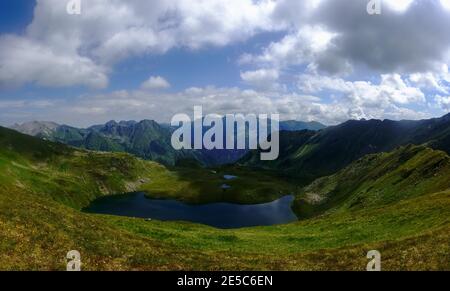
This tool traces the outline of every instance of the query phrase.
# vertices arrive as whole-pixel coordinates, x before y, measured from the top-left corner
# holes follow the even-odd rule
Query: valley
[[[284,196],[292,194],[296,191],[296,185],[285,179],[276,175],[273,171],[258,170],[250,171],[244,167],[236,166],[224,166],[219,168],[207,169],[194,165],[190,167],[184,166],[183,167],[171,168],[171,171],[147,184],[142,185],[141,189],[148,193],[147,196],[156,199],[174,199],[192,204],[202,204],[218,202],[225,202],[241,204],[253,204],[270,202]],[[238,177],[236,179],[228,180],[224,177],[228,172]],[[227,189],[222,188],[223,185],[228,185]]]
[[[281,175],[280,168],[291,174],[288,159],[300,153],[314,152],[321,144],[312,147],[310,139],[316,140],[325,134],[306,131],[290,133],[289,142],[282,146],[282,168],[270,162],[264,165],[250,164],[247,159],[234,165],[206,168],[190,162],[174,167],[139,159],[126,153],[98,152],[75,148],[25,135],[0,127],[0,268],[4,270],[65,270],[65,256],[68,250],[77,249],[82,254],[84,270],[365,270],[367,251],[375,249],[382,253],[384,270],[449,270],[450,210],[450,158],[446,152],[431,147],[445,149],[445,129],[424,145],[396,147],[389,151],[364,155],[347,162],[331,175],[319,177],[309,184],[298,167],[307,165],[306,160],[298,160],[296,175]],[[106,196],[143,190],[152,199],[173,199],[193,205],[202,205],[224,201],[239,204],[254,204],[270,202],[289,194],[295,195],[293,209],[300,220],[289,224],[231,229],[222,229],[186,222],[149,220],[137,218],[85,213],[81,211],[95,200]],[[232,187],[225,192],[220,186],[227,183]],[[237,176],[231,180],[225,179],[226,175]]]

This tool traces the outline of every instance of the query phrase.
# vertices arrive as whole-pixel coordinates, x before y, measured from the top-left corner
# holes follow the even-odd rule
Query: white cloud
[[[277,82],[280,76],[278,71],[274,69],[260,69],[258,70],[241,72],[241,78],[244,82],[257,88],[274,89],[278,87],[279,85]]]
[[[59,87],[78,85],[83,85],[96,88],[102,88],[106,87],[108,83],[108,79],[106,75],[107,70],[104,67],[97,65],[91,60],[87,58],[62,52],[63,53],[56,52],[41,44],[25,38],[8,35],[0,37],[0,87],[13,86],[19,86],[30,81],[40,86]]]
[[[422,72],[441,64],[444,52],[450,47],[450,38],[445,28],[450,25],[449,12],[431,1],[416,1],[415,5],[410,5],[411,0],[389,1],[388,7],[400,7],[406,12],[399,14],[385,12],[381,23],[373,23],[373,19],[365,15],[366,2],[358,0],[341,1],[321,0],[300,1],[294,0],[212,0],[134,1],[118,0],[114,1],[100,0],[83,1],[82,15],[72,16],[66,13],[66,2],[58,0],[39,0],[36,6],[33,20],[22,37],[34,48],[36,60],[41,54],[43,63],[49,55],[59,59],[47,71],[55,71],[55,75],[60,75],[56,67],[56,63],[62,63],[63,70],[76,65],[81,67],[80,72],[76,72],[72,82],[56,79],[54,83],[46,76],[24,74],[21,81],[36,82],[44,85],[69,86],[73,83],[90,86],[104,86],[106,73],[116,63],[131,56],[164,53],[175,47],[198,49],[207,46],[224,46],[237,41],[244,41],[261,32],[276,31],[285,31],[286,35],[280,41],[272,43],[258,55],[245,55],[244,61],[252,61],[259,66],[265,63],[283,67],[308,63],[313,68],[333,73],[347,73],[353,65],[362,64],[385,73],[392,73],[396,70]],[[5,55],[18,58],[22,55],[20,51],[16,53],[9,43],[0,43]],[[22,72],[21,65],[0,60],[3,68]],[[6,82],[10,80],[2,76],[1,81]],[[92,82],[91,74],[98,74]],[[70,74],[71,70],[66,70],[66,75]]]
[[[441,109],[446,111],[450,111],[450,96],[446,97],[445,97],[438,95],[435,98],[435,100],[437,104]]]
[[[132,91],[118,91],[106,94],[84,95],[72,100],[63,100],[43,108],[37,104],[18,104],[14,107],[4,108],[0,121],[7,124],[9,123],[36,120],[46,120],[50,115],[55,122],[79,126],[88,126],[94,124],[106,122],[111,119],[122,120],[129,120],[154,119],[161,122],[168,122],[177,112],[192,115],[193,106],[202,106],[205,114],[264,114],[279,113],[283,120],[291,120],[318,121],[328,124],[336,124],[351,119],[368,118],[417,119],[431,116],[424,111],[420,112],[389,102],[380,102],[379,96],[375,96],[373,100],[362,100],[354,99],[350,96],[344,95],[337,100],[330,102],[325,102],[319,97],[309,94],[302,94],[247,90],[232,88],[204,87],[200,88],[190,88],[182,91],[171,93],[160,93],[140,90]],[[8,122],[8,116],[15,116],[14,122]],[[359,90],[367,90],[363,85]]]
[[[327,76],[322,76],[314,74],[303,74],[298,77],[298,81],[297,86],[300,91],[308,93],[317,93],[321,92],[325,90],[343,92],[351,90],[352,84],[340,78],[335,78]]]
[[[450,0],[440,0],[442,6],[446,9],[450,9]]]
[[[405,83],[401,76],[397,74],[389,74],[385,75],[381,75],[381,79],[380,84],[376,85],[366,81],[356,81],[352,82],[337,78],[333,78],[325,76],[313,75],[301,75],[299,78],[298,86],[301,91],[308,93],[318,93],[324,91],[339,92],[355,106],[366,106],[384,108],[391,106],[395,104],[400,105],[419,103],[425,103],[425,94],[418,88],[412,87]]]
[[[385,0],[384,2],[388,8],[389,8],[398,12],[402,12],[406,11],[409,7],[414,1],[415,0]]]
[[[0,84],[15,82],[19,85],[32,82],[44,86],[55,87],[81,85],[92,87],[105,87],[108,81],[107,74],[117,62],[133,56],[164,53],[175,47],[197,49],[207,46],[224,46],[237,41],[243,41],[260,32],[278,29],[269,16],[275,8],[275,2],[271,0],[203,0],[199,1],[183,0],[165,1],[161,0],[145,1],[134,1],[118,0],[114,1],[96,0],[82,1],[82,15],[68,15],[66,11],[66,1],[56,0],[39,0],[36,4],[33,20],[23,36],[6,36],[0,40]]]
[[[420,89],[407,85],[399,74],[387,74],[381,76],[382,78],[380,85],[378,89],[380,91],[379,95],[385,94],[389,95],[390,99],[395,103],[399,104],[420,103],[425,102],[425,95]]]
[[[439,71],[434,72],[416,73],[410,75],[409,78],[410,82],[417,86],[421,88],[432,90],[445,94],[448,94],[450,90],[449,84],[450,82],[450,75],[447,64],[444,64]]]
[[[277,7],[273,16],[275,21],[283,23],[289,27],[289,34],[279,41],[271,44],[264,48],[260,54],[252,57],[245,54],[242,60],[247,61],[252,60],[261,66],[266,62],[274,62],[287,67],[291,67],[300,64],[310,64],[312,68],[332,74],[346,74],[352,69],[364,68],[379,73],[387,74],[398,73],[405,74],[438,70],[441,65],[446,61],[446,55],[450,45],[450,36],[445,28],[450,26],[450,11],[443,9],[436,1],[404,0],[387,0],[383,14],[377,17],[367,16],[366,9],[367,2],[359,0],[336,1],[332,0],[310,1],[296,1],[282,0],[277,3]]]
[[[151,76],[150,78],[141,84],[141,88],[145,90],[160,89],[165,89],[170,88],[171,85],[170,84],[167,80],[159,76]]]
[[[306,64],[314,64],[315,60],[326,50],[331,41],[336,35],[327,31],[322,26],[306,26],[294,33],[286,35],[280,42],[273,42],[259,55],[253,55],[245,54],[241,56],[240,61],[241,64],[253,64],[261,66],[270,65],[280,68],[297,65]]]
[[[436,74],[429,72],[427,73],[419,73],[411,74],[409,78],[410,82],[421,88],[429,89],[433,89],[442,93],[446,93],[448,92],[448,88],[444,87],[444,86],[439,78]]]

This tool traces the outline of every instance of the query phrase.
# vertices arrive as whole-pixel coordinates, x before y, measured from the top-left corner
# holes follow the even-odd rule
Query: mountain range
[[[35,122],[12,126],[15,130],[48,140],[58,142],[85,149],[110,152],[126,152],[142,158],[159,162],[168,165],[175,165],[184,160],[194,160],[206,166],[213,166],[237,163],[250,167],[276,170],[286,176],[294,178],[301,183],[309,183],[317,178],[333,174],[366,155],[392,151],[398,147],[410,144],[421,145],[450,153],[450,113],[442,117],[417,121],[367,120],[350,120],[336,126],[326,127],[318,123],[307,123],[295,121],[280,122],[280,157],[274,161],[260,161],[260,151],[234,150],[191,150],[177,151],[172,148],[170,140],[174,128],[151,120],[111,122],[83,129],[47,122]]]
[[[280,158],[274,161],[259,161],[259,151],[251,151],[239,162],[247,166],[277,170],[307,183],[319,177],[327,176],[333,174],[366,155],[371,154],[391,151],[400,146],[409,144],[418,145],[424,145],[433,149],[440,150],[450,153],[450,113],[440,118],[416,121],[368,120],[351,120],[336,126],[329,127],[318,132],[306,130],[302,131],[280,133]]]
[[[15,124],[11,128],[22,133],[30,135],[51,141],[58,142],[81,148],[92,150],[110,152],[127,152],[142,158],[159,162],[168,165],[175,165],[181,161],[186,159],[195,160],[204,165],[210,166],[234,163],[249,152],[246,150],[206,150],[180,151],[174,150],[171,144],[171,138],[174,128],[166,124],[160,124],[152,120],[143,120],[139,122],[133,121],[111,121],[101,125],[96,125],[86,128],[78,128],[65,125],[60,125],[53,122],[41,122],[35,121],[22,124]],[[317,122],[285,121],[287,122],[280,122],[280,130],[294,131],[307,129],[310,130],[320,130],[325,128],[325,126]]]

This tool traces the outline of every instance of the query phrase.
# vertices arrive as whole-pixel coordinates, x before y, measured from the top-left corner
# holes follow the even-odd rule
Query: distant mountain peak
[[[115,120],[111,120],[109,121],[104,125],[108,127],[113,126],[117,126],[118,124]]]
[[[42,135],[47,135],[54,131],[54,130],[60,126],[60,125],[54,122],[44,121],[30,121],[32,122],[27,122],[20,124],[16,124],[10,127],[12,129],[22,133],[25,134],[33,136]]]
[[[146,123],[157,124],[157,122],[153,120],[145,119],[139,122],[140,123]]]
[[[119,122],[119,125],[122,126],[132,126],[138,123],[139,122],[133,121],[135,120],[131,120],[127,121],[123,120]]]

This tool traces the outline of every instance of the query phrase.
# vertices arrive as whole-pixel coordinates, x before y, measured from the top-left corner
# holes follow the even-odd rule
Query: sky
[[[381,15],[370,15],[367,11],[368,0],[134,0],[81,0],[81,14],[68,14],[67,5],[71,0],[16,0],[0,2],[0,124],[5,126],[34,120],[49,121],[82,127],[114,120],[135,120],[150,119],[168,123],[174,115],[180,113],[192,115],[194,106],[203,106],[204,114],[279,114],[282,120],[318,121],[328,125],[338,124],[349,119],[419,119],[443,116],[450,111],[450,0],[382,0]]]

